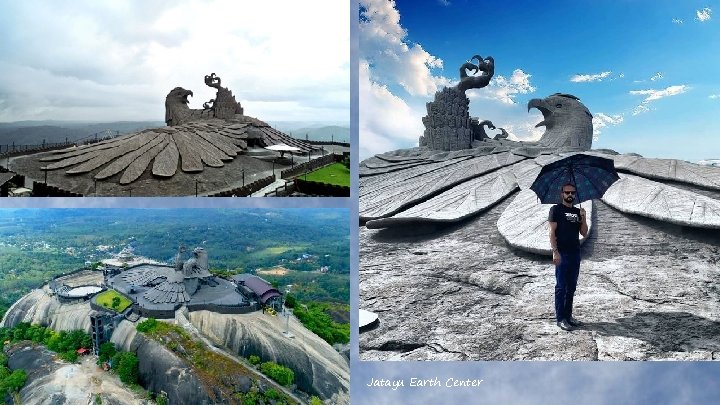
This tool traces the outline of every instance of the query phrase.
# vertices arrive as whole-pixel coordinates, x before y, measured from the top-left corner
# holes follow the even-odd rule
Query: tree
[[[107,342],[100,345],[98,352],[99,362],[101,363],[109,361],[117,352],[115,345],[111,342]]]
[[[286,294],[285,299],[285,307],[291,308],[295,308],[297,302],[296,298],[292,295],[290,294]]]
[[[27,377],[25,370],[15,370],[7,377],[1,382],[0,391],[8,393],[12,393],[20,390],[25,384]]]
[[[118,308],[120,304],[121,301],[119,297],[118,298],[117,296],[112,298],[112,308]]]
[[[139,372],[138,370],[139,360],[135,354],[128,352],[118,352],[112,359],[113,369],[117,372],[122,382],[130,385],[138,383],[138,376]]]
[[[73,363],[77,361],[78,357],[78,355],[76,351],[71,349],[64,352],[60,354],[60,358],[71,363]]]

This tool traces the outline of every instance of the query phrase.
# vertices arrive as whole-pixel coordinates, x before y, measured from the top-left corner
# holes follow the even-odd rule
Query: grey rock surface
[[[691,184],[715,190],[720,190],[720,167],[696,164],[680,160],[671,159],[644,158],[637,155],[629,154],[609,156],[603,156],[614,160],[617,169],[650,179],[674,181]]]
[[[0,326],[8,327],[12,327],[21,322],[26,322],[48,326],[57,331],[79,329],[90,332],[90,322],[89,315],[91,310],[90,305],[86,302],[70,304],[61,304],[56,297],[51,296],[47,288],[33,290],[14,303],[8,310],[0,323]]]
[[[271,360],[289,367],[295,371],[295,383],[303,391],[316,394],[321,398],[337,404],[349,403],[349,383],[350,373],[348,361],[330,345],[313,333],[302,327],[295,318],[290,323],[290,330],[294,337],[289,339],[282,334],[286,329],[286,320],[281,317],[271,317],[257,312],[248,314],[236,315],[219,314],[207,311],[194,311],[189,314],[189,320],[197,329],[215,343],[227,348],[232,352],[246,357],[257,355],[266,361]]]
[[[368,221],[366,225],[371,229],[399,226],[427,221],[438,222],[454,222],[476,214],[490,207],[517,189],[516,177],[511,170],[506,168],[498,170],[462,183],[439,195],[416,205],[391,217]]]
[[[621,179],[612,185],[603,196],[603,201],[622,212],[641,215],[675,224],[714,229],[720,229],[720,200],[715,199],[685,190],[631,175],[621,175]]]
[[[216,399],[211,387],[205,386],[199,379],[188,365],[171,351],[159,343],[136,331],[134,323],[123,320],[113,334],[111,341],[120,349],[136,353],[139,361],[139,373],[141,384],[147,389],[153,392],[166,391],[170,403],[215,404]]]
[[[9,352],[8,365],[10,369],[24,369],[27,374],[26,384],[20,391],[20,397],[23,404],[32,405],[65,405],[94,403],[95,398],[99,397],[103,404],[131,405],[149,404],[121,382],[117,375],[102,371],[91,358],[81,358],[79,364],[72,364],[57,360],[55,354],[49,351],[43,346],[35,346],[31,344],[21,343],[10,348]]]
[[[380,321],[376,328],[360,334],[360,357],[364,360],[599,360],[720,359],[720,235],[619,212],[600,201],[595,204],[594,227],[582,249],[583,259],[575,302],[575,315],[588,325],[568,334],[555,326],[553,306],[554,268],[549,259],[514,249],[505,242],[495,224],[511,202],[511,197],[476,217],[447,227],[372,230],[362,227],[360,233],[360,308],[379,313]]]
[[[508,152],[502,152],[478,157],[453,159],[434,163],[430,163],[389,174],[385,176],[374,176],[361,179],[360,215],[362,219],[371,219],[389,216],[400,211],[404,208],[418,203],[466,181],[525,159]]]

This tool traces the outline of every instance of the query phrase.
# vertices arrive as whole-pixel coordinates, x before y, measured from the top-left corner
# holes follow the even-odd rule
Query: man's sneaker
[[[573,317],[569,317],[571,318],[567,319],[567,323],[573,327],[579,327],[583,325],[583,322],[582,322],[578,320]]]
[[[557,322],[557,326],[566,331],[572,331],[573,329],[573,327],[565,320],[561,320],[563,321]]]

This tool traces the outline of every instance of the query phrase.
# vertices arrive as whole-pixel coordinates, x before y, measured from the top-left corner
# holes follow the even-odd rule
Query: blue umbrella
[[[536,193],[542,204],[558,204],[562,203],[560,194],[562,185],[574,184],[578,193],[576,202],[581,203],[589,200],[601,198],[605,192],[619,177],[614,166],[614,160],[583,154],[576,154],[553,162],[543,167],[530,188]]]

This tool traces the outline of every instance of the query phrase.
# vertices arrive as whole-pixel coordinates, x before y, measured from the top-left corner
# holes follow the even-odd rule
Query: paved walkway
[[[284,179],[279,178],[269,185],[251,194],[252,197],[263,197],[268,193],[274,191],[279,187],[285,186],[286,180]]]

